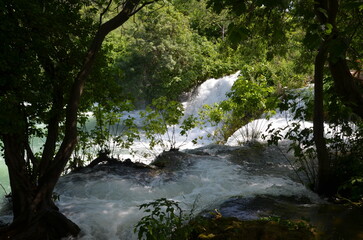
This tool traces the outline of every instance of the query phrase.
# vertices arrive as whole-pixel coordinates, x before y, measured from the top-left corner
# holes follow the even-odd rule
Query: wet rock
[[[204,146],[199,148],[187,150],[187,153],[203,156],[207,155],[210,156],[223,156],[230,155],[232,151],[234,151],[241,148],[242,147],[229,146],[225,145],[213,144],[209,144],[211,145]]]
[[[127,159],[123,161],[119,160],[120,159],[111,158],[106,154],[101,154],[86,167],[91,168],[93,168],[101,164],[107,164],[108,166],[112,165],[116,165],[128,167],[137,168],[153,168],[150,166],[142,163],[132,162],[131,159]]]
[[[125,172],[121,169],[133,168],[131,169],[147,169],[145,170],[156,169],[154,168],[156,167],[145,164],[138,162],[132,162],[131,159],[127,159],[123,161],[119,160],[120,159],[111,158],[105,155],[100,155],[88,165],[86,167],[82,167],[74,170],[72,173],[89,173],[99,171],[105,171],[110,172],[115,171],[116,173],[122,171],[120,172]]]
[[[193,163],[192,162],[191,158],[189,158],[189,154],[176,150],[173,150],[169,151],[164,151],[158,156],[156,158],[151,164],[151,166],[155,166],[164,170],[176,171],[189,166]]]
[[[218,209],[222,216],[229,217],[235,217],[241,220],[254,220],[259,219],[262,217],[274,216],[278,216],[282,217],[286,219],[300,219],[301,217],[300,212],[306,211],[306,208],[312,204],[310,199],[306,197],[282,196],[274,196],[263,195],[259,196],[246,198],[242,197],[235,197],[228,200],[221,204]]]
[[[207,210],[202,213],[201,216],[212,219],[215,218],[216,214],[225,217],[232,217],[242,221],[256,221],[262,218],[277,218],[283,221],[297,222],[302,219],[307,220],[310,225],[314,226],[321,239],[330,239],[334,240],[343,239],[363,239],[363,222],[361,219],[363,212],[363,208],[350,208],[346,206],[337,204],[333,204],[322,201],[318,202],[312,202],[312,200],[303,196],[281,196],[262,195],[248,198],[240,197],[234,197],[229,199],[218,206],[214,207],[218,210]]]

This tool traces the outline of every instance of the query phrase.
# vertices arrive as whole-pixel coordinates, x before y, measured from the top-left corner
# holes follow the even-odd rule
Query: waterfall
[[[233,84],[238,78],[239,72],[237,73],[217,79],[213,78],[209,79],[200,85],[191,95],[189,100],[183,103],[185,111],[185,115],[197,115],[202,106],[206,104],[211,104],[217,103],[226,99],[226,94],[231,88]],[[201,136],[204,138],[196,145],[195,145],[188,141],[182,146],[183,149],[194,148],[212,143],[213,140],[207,137],[208,133],[214,130],[210,127],[203,130],[196,128],[191,131],[189,139]],[[136,141],[133,147],[140,152],[138,161],[141,161],[145,163],[150,163],[155,156],[163,150],[161,149],[156,149],[156,153],[148,158],[141,158],[140,156],[144,153],[147,146],[146,139],[142,137],[141,141]],[[3,158],[0,155],[0,184],[2,184],[7,192],[10,192],[9,182],[8,178],[7,169]],[[125,118],[128,116],[134,117],[139,124],[141,124],[141,120],[139,115],[139,111],[125,112]],[[32,142],[32,147],[39,150],[44,142],[44,140],[36,138]],[[123,158],[129,158],[133,159],[133,155],[129,154],[125,151],[119,150]],[[6,193],[0,188],[0,198],[2,198]],[[179,142],[184,142],[185,138],[177,136]],[[96,124],[91,119],[89,128]],[[92,114],[87,114],[91,117],[92,117]]]
[[[150,176],[145,174],[141,176],[137,173],[125,175],[120,175],[102,171],[86,174],[77,173],[63,177],[57,186],[56,191],[60,196],[59,206],[62,212],[79,225],[82,230],[80,240],[97,239],[107,239],[111,240],[124,239],[136,239],[133,228],[143,215],[138,209],[138,205],[163,197],[180,202],[181,207],[186,211],[190,211],[195,206],[194,212],[198,213],[206,209],[213,209],[232,197],[239,196],[249,198],[261,195],[300,197],[308,198],[312,202],[320,202],[319,197],[291,178],[292,172],[281,153],[272,150],[260,151],[256,154],[256,150],[245,146],[242,155],[238,152],[239,148],[216,146],[201,147],[214,141],[206,136],[214,129],[203,130],[196,128],[191,131],[190,136],[204,136],[203,141],[194,146],[189,143],[183,146],[184,150],[196,154],[188,156],[191,164],[172,173],[163,173]],[[224,100],[239,73],[219,79],[211,79],[202,84],[195,92],[189,101],[183,103],[186,115],[195,114],[205,104],[212,104]],[[145,143],[140,142],[139,148],[145,148]],[[198,148],[194,150],[185,150],[191,148]],[[184,137],[177,140],[184,141]]]
[[[227,99],[226,95],[231,89],[234,83],[237,79],[240,73],[240,70],[234,74],[218,79],[213,78],[206,81],[198,87],[194,94],[190,98],[188,101],[183,103],[185,110],[185,115],[198,115],[198,111],[206,104],[211,105],[218,103],[222,101]]]
[[[320,201],[317,196],[292,178],[292,172],[281,153],[270,149],[264,150],[250,148],[246,146],[242,149],[233,147],[212,145],[205,147],[200,146],[212,143],[212,140],[206,137],[208,131],[204,132],[199,129],[194,129],[190,135],[205,135],[204,141],[195,147],[188,143],[182,148],[187,152],[190,163],[187,167],[183,167],[172,172],[156,172],[151,173],[135,171],[127,174],[120,174],[106,170],[95,171],[87,173],[73,173],[62,177],[56,187],[55,192],[59,195],[59,199],[56,203],[65,215],[81,227],[80,240],[96,240],[100,239],[111,240],[125,239],[129,240],[136,239],[133,228],[143,215],[139,210],[139,205],[163,197],[177,201],[185,211],[189,211],[195,206],[194,212],[198,213],[204,210],[217,208],[222,203],[233,197],[240,196],[246,198],[250,198],[261,195],[296,197],[307,198],[310,202],[315,203]],[[183,103],[187,115],[196,113],[204,104],[211,104],[224,100],[239,73],[219,79],[211,79],[202,84],[189,101]],[[12,218],[8,215],[0,217],[0,220],[6,221]],[[144,148],[145,143],[139,142],[139,148]],[[195,150],[185,150],[189,148],[195,148],[200,147]],[[230,144],[234,145],[231,139]]]
[[[194,91],[190,95],[189,99],[182,103],[184,110],[184,116],[187,117],[191,115],[198,117],[198,113],[204,105],[212,105],[227,99],[226,95],[230,90],[240,73],[240,70],[238,72],[218,79],[212,78],[205,81]],[[168,133],[163,135],[162,137],[166,142],[169,136],[175,134],[176,144],[178,148],[182,150],[187,149],[192,149],[214,143],[213,137],[211,135],[217,127],[213,126],[210,126],[208,122],[202,129],[199,127],[192,129],[188,132],[188,137],[179,135],[179,133],[182,129],[178,126],[174,126],[175,128],[170,128]],[[141,139],[135,141],[132,147],[137,154],[138,161],[148,164],[159,154],[164,150],[168,150],[157,146],[151,151],[148,148],[148,141],[145,137],[141,135]],[[140,126],[142,121],[139,116],[139,111],[133,111],[131,112],[125,112],[125,117],[130,116],[134,117],[136,121]],[[124,152],[122,157],[132,159],[136,158],[132,155],[129,155]],[[196,144],[191,141],[194,139],[199,139]]]
[[[247,141],[252,140],[256,140],[262,142],[266,141],[261,137],[269,135],[268,130],[275,129],[286,129],[280,132],[283,135],[288,131],[290,126],[292,126],[292,123],[297,123],[298,121],[294,119],[295,112],[290,109],[283,111],[276,109],[276,113],[269,117],[268,119],[263,116],[250,122],[236,131],[233,135],[229,137],[226,144],[232,146],[237,146],[242,144]],[[303,97],[309,97],[313,96],[313,86],[311,85],[306,87],[298,89],[289,90],[290,94],[294,95],[296,98],[288,100],[289,105],[296,105],[296,109],[306,109],[306,103]],[[300,121],[299,124],[301,124],[301,128],[312,128],[313,124],[309,121]],[[327,131],[329,129],[328,125],[325,125]]]

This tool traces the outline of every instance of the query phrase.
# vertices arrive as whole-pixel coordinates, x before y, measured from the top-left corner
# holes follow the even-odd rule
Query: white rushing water
[[[184,115],[189,116],[193,115],[198,117],[198,113],[204,105],[212,105],[227,99],[226,94],[231,88],[238,77],[240,72],[239,71],[234,74],[217,79],[211,78],[206,81],[195,90],[188,101],[182,103],[184,108]],[[207,123],[203,128],[197,127],[188,131],[188,137],[179,135],[179,134],[182,129],[178,126],[169,129],[168,133],[161,136],[164,142],[168,147],[168,141],[173,137],[175,137],[176,147],[182,150],[195,148],[207,145],[214,142],[212,134],[216,127],[211,126]],[[128,154],[123,150],[123,158],[138,159],[135,161],[139,161],[148,164],[158,155],[164,150],[169,148],[157,146],[152,150],[148,147],[150,141],[141,135],[141,139],[134,142],[132,148],[137,155]],[[142,125],[142,121],[139,115],[140,111],[134,111],[130,112],[126,112],[124,118],[132,117],[135,118],[138,125]],[[198,139],[196,144],[191,141],[194,139]]]
[[[135,239],[133,232],[133,227],[141,217],[141,213],[138,209],[138,205],[163,197],[181,202],[181,207],[188,211],[196,200],[196,212],[206,209],[213,209],[223,202],[235,196],[251,197],[262,194],[277,196],[283,195],[288,196],[307,196],[315,201],[317,197],[301,185],[284,176],[276,176],[268,174],[261,174],[251,173],[242,166],[236,165],[225,159],[214,157],[195,157],[195,163],[187,168],[177,171],[171,179],[164,175],[157,176],[149,182],[140,181],[128,176],[108,175],[106,171],[92,174],[75,174],[62,178],[55,191],[61,195],[58,204],[63,212],[81,227],[82,231],[81,239]]]
[[[133,172],[129,174],[118,174],[108,171],[96,171],[87,174],[81,173],[70,174],[61,178],[55,191],[60,197],[57,203],[63,213],[81,227],[82,231],[79,240],[100,240],[136,239],[133,229],[135,225],[142,216],[142,212],[138,210],[138,205],[163,197],[178,201],[183,209],[189,211],[195,204],[197,213],[206,209],[213,209],[230,198],[236,196],[250,197],[261,195],[306,197],[313,202],[320,201],[317,196],[289,177],[289,169],[281,153],[270,151],[261,151],[256,155],[252,154],[253,161],[262,163],[259,170],[247,163],[251,155],[246,156],[242,153],[236,160],[229,151],[223,151],[223,147],[208,147],[199,150],[207,155],[193,155],[189,157],[191,164],[172,172],[157,173]],[[201,85],[192,99],[184,104],[187,114],[195,114],[199,108],[205,104],[211,104],[225,99],[225,95],[238,77],[237,73],[220,79],[210,79]],[[206,137],[213,129],[208,129],[203,132],[199,129],[195,129],[190,134],[191,139],[195,136],[206,135],[202,142],[195,146],[189,142],[183,145],[183,149],[199,147],[211,143],[213,141]],[[286,123],[286,118],[276,117],[269,120],[278,124]],[[229,145],[237,145],[239,137],[237,132],[229,141]],[[255,122],[261,129],[266,127],[267,122]],[[145,143],[139,142],[137,148],[145,148]],[[280,166],[280,170],[268,171],[274,166]],[[185,142],[184,137],[176,140]]]

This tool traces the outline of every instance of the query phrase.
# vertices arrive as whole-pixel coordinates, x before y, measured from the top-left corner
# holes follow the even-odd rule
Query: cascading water
[[[187,210],[192,208],[193,203],[196,202],[196,212],[206,209],[215,209],[222,203],[232,197],[236,196],[253,197],[260,194],[294,196],[307,196],[315,202],[317,197],[300,184],[293,181],[287,177],[269,174],[257,174],[253,171],[251,172],[240,165],[233,164],[226,156],[192,156],[192,164],[186,168],[175,171],[171,177],[167,174],[156,175],[150,179],[142,179],[132,176],[111,175],[101,171],[93,174],[72,174],[61,179],[55,191],[61,195],[58,204],[63,212],[81,227],[82,231],[81,239],[135,239],[133,232],[133,227],[142,216],[138,209],[138,205],[163,197],[182,202],[181,207]]]
[[[213,105],[214,103],[218,103],[226,99],[226,94],[231,88],[238,77],[240,72],[239,71],[234,74],[217,79],[212,78],[206,81],[195,90],[188,101],[182,103],[184,108],[184,115],[189,116],[193,115],[198,117],[198,111],[200,111],[204,105]],[[173,126],[174,129],[169,128],[169,132],[161,137],[165,141],[167,142],[172,134],[176,141],[176,147],[182,150],[185,149],[190,149],[207,145],[213,143],[213,138],[210,136],[216,128],[207,124],[201,130],[199,127],[189,130],[187,138],[178,134],[182,129],[178,126]],[[148,140],[142,134],[140,140],[135,140],[132,147],[142,162],[148,164],[159,154],[165,149],[157,146],[151,151],[148,147]],[[140,111],[135,111],[131,112],[125,112],[124,119],[130,116],[136,119],[135,121],[137,125],[143,125],[139,115]],[[123,158],[135,158],[131,155],[123,154]],[[196,144],[192,142],[192,140],[198,138],[198,142]]]
[[[256,167],[247,167],[243,163],[243,155],[238,164],[232,161],[230,150],[224,150],[217,146],[194,150],[188,157],[190,163],[187,167],[183,167],[172,172],[140,174],[114,174],[103,171],[85,174],[81,173],[73,174],[63,177],[58,184],[56,191],[61,196],[58,204],[63,212],[81,227],[82,231],[81,239],[135,239],[137,235],[133,234],[133,227],[143,215],[138,209],[138,205],[163,197],[181,202],[181,206],[187,211],[196,206],[195,213],[203,210],[216,208],[225,201],[235,196],[253,197],[257,195],[265,194],[277,196],[281,195],[290,196],[306,196],[313,202],[318,201],[318,197],[312,193],[303,186],[283,174],[291,172],[285,165],[273,173],[267,171],[256,172]],[[205,104],[211,104],[224,100],[227,93],[237,78],[239,73],[219,79],[210,79],[200,86],[190,101],[184,103],[186,115],[195,114]],[[190,132],[190,137],[203,135],[203,142],[199,142],[196,147],[189,143],[182,145],[182,149],[193,148],[212,143],[212,140],[206,136],[214,130],[210,128],[205,130],[195,129]],[[259,158],[269,159],[276,164],[286,164],[279,153],[267,152]],[[141,141],[139,148],[145,147],[145,143]],[[185,141],[184,136],[176,141]],[[198,154],[200,150],[204,155]],[[257,162],[262,160],[256,159]]]
[[[73,173],[62,177],[56,187],[55,192],[60,195],[57,204],[65,215],[79,225],[82,231],[78,239],[85,240],[99,240],[136,239],[133,228],[143,215],[138,209],[138,205],[163,197],[180,202],[180,206],[187,212],[193,208],[195,213],[210,209],[218,208],[231,199],[250,199],[261,195],[289,197],[307,199],[304,203],[312,204],[321,202],[319,197],[294,180],[292,171],[286,163],[283,155],[279,152],[269,148],[262,149],[258,147],[236,147],[211,145],[202,147],[200,146],[213,142],[206,138],[196,149],[186,150],[193,145],[188,143],[183,148],[187,152],[186,159],[188,163],[171,171],[138,170],[116,171],[105,168],[84,173]],[[238,77],[238,73],[224,78],[208,80],[200,86],[192,100],[184,103],[186,114],[195,114],[202,105],[224,100],[225,95]],[[259,218],[256,212],[244,214],[244,219]],[[11,215],[4,215],[0,220],[5,221],[10,221]],[[196,129],[190,134],[208,134]],[[230,140],[231,146],[237,143]],[[139,143],[141,149],[145,144]],[[147,164],[150,160],[145,160]]]

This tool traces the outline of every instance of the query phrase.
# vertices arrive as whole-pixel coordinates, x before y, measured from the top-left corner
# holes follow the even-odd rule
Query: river
[[[56,187],[55,191],[59,196],[57,204],[65,215],[79,225],[82,230],[78,240],[101,240],[136,239],[133,228],[143,215],[138,205],[163,197],[180,202],[180,206],[187,212],[193,210],[195,214],[217,209],[225,216],[235,216],[241,219],[257,219],[264,216],[278,216],[290,218],[305,218],[324,231],[329,231],[333,239],[363,239],[361,213],[363,212],[339,207],[329,204],[299,182],[294,172],[286,159],[289,155],[284,154],[275,147],[268,147],[262,143],[256,143],[239,146],[242,129],[231,138],[225,146],[213,145],[213,140],[207,136],[214,129],[210,126],[202,130],[196,129],[190,133],[190,140],[195,136],[205,136],[197,145],[187,142],[181,146],[181,150],[186,153],[186,164],[171,171],[152,172],[139,170],[123,170],[108,168],[101,168],[84,173],[73,173],[62,177]],[[184,104],[187,114],[193,114],[204,104],[211,104],[225,99],[225,94],[230,88],[237,77],[239,73],[219,79],[211,79],[202,84],[191,99]],[[263,131],[269,122],[280,126],[287,123],[285,114],[279,113],[268,121],[262,120],[257,120],[248,127]],[[0,159],[0,183],[9,191],[4,162]],[[136,149],[141,150],[148,144],[141,141],[135,144]],[[2,221],[11,221],[11,215],[3,211]],[[135,160],[150,164],[151,158],[139,158]],[[185,142],[185,138],[179,138],[180,143]]]

